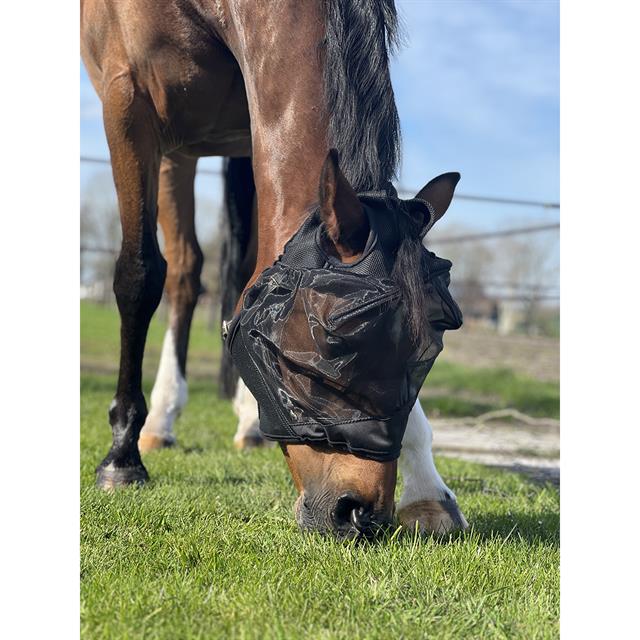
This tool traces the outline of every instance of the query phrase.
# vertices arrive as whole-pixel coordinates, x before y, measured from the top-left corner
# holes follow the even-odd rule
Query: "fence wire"
[[[484,288],[510,290],[510,292],[491,296],[494,300],[507,301],[532,301],[559,300],[558,285],[543,285],[520,283],[509,281],[481,281],[459,280],[457,285],[478,285]],[[463,243],[512,236],[526,235],[559,230],[561,223],[551,223],[547,224],[503,229],[494,231],[445,236],[432,238],[429,243],[434,245]],[[553,202],[456,193],[455,198],[461,200],[502,205],[537,207],[547,210],[559,210],[561,204]],[[119,249],[109,247],[81,245],[80,249],[81,253],[99,253],[115,255],[119,254]],[[80,163],[107,165],[111,164],[109,159],[89,156],[80,155]],[[196,174],[216,176],[222,176],[222,171],[218,169],[198,168]],[[398,192],[401,196],[412,197],[416,191],[400,185]]]

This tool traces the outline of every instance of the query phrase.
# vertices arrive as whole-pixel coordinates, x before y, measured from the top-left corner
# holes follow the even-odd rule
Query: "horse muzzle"
[[[298,499],[295,506],[296,520],[301,530],[309,532],[313,531],[333,535],[339,538],[373,538],[391,526],[393,516],[393,505],[388,509],[380,510],[367,503],[352,493],[345,493],[336,497],[326,495],[319,499],[310,499],[303,493]]]

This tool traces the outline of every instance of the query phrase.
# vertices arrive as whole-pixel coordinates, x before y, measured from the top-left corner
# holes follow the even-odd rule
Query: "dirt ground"
[[[527,474],[537,480],[549,481],[559,485],[560,479],[560,428],[552,426],[534,427],[512,422],[493,422],[480,426],[474,426],[433,418],[434,442],[434,454],[460,458]],[[559,340],[550,338],[521,336],[500,336],[483,329],[470,329],[466,327],[459,331],[448,332],[445,337],[445,347],[440,357],[454,363],[474,367],[504,367],[539,380],[550,381],[559,381]]]
[[[452,424],[448,421],[432,420],[434,434],[433,449],[435,454],[467,460],[526,474],[536,480],[552,482],[558,486],[560,481],[559,438],[559,427],[532,427],[502,423],[489,424],[481,426],[468,426]]]

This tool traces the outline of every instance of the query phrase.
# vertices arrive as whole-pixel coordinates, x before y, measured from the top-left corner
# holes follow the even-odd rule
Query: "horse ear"
[[[337,150],[331,149],[328,153],[322,168],[319,187],[320,216],[325,226],[326,237],[330,244],[329,250],[342,260],[352,258],[364,250],[369,231],[368,219],[360,202],[355,192],[341,171],[339,165],[339,158]]]
[[[453,198],[455,189],[461,177],[458,172],[450,172],[441,175],[433,179],[422,188],[415,197],[419,199],[427,201],[433,209],[433,213],[434,219],[429,223],[429,227],[433,226],[444,214],[447,210]]]

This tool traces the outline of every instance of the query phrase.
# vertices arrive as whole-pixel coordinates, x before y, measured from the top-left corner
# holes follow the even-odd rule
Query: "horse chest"
[[[84,5],[82,29],[83,57],[93,83],[104,102],[105,94],[113,79],[124,74],[129,76],[135,93],[143,97],[152,108],[152,115],[162,151],[166,153],[179,149],[190,151],[195,155],[248,155],[249,117],[243,79],[237,62],[226,46],[219,38],[216,17],[207,3],[176,3],[165,0],[154,2],[152,11],[142,13],[143,4],[139,2],[106,0],[109,10],[105,12],[105,4],[88,0]]]
[[[163,150],[168,152],[179,148],[197,155],[248,155],[250,151],[250,138],[249,115],[243,79],[238,65],[228,52],[220,50],[220,45],[212,43],[211,50],[202,55],[196,56],[189,52],[171,52],[158,56],[159,60],[152,62],[145,81],[147,91],[156,111],[160,125],[160,133]]]

